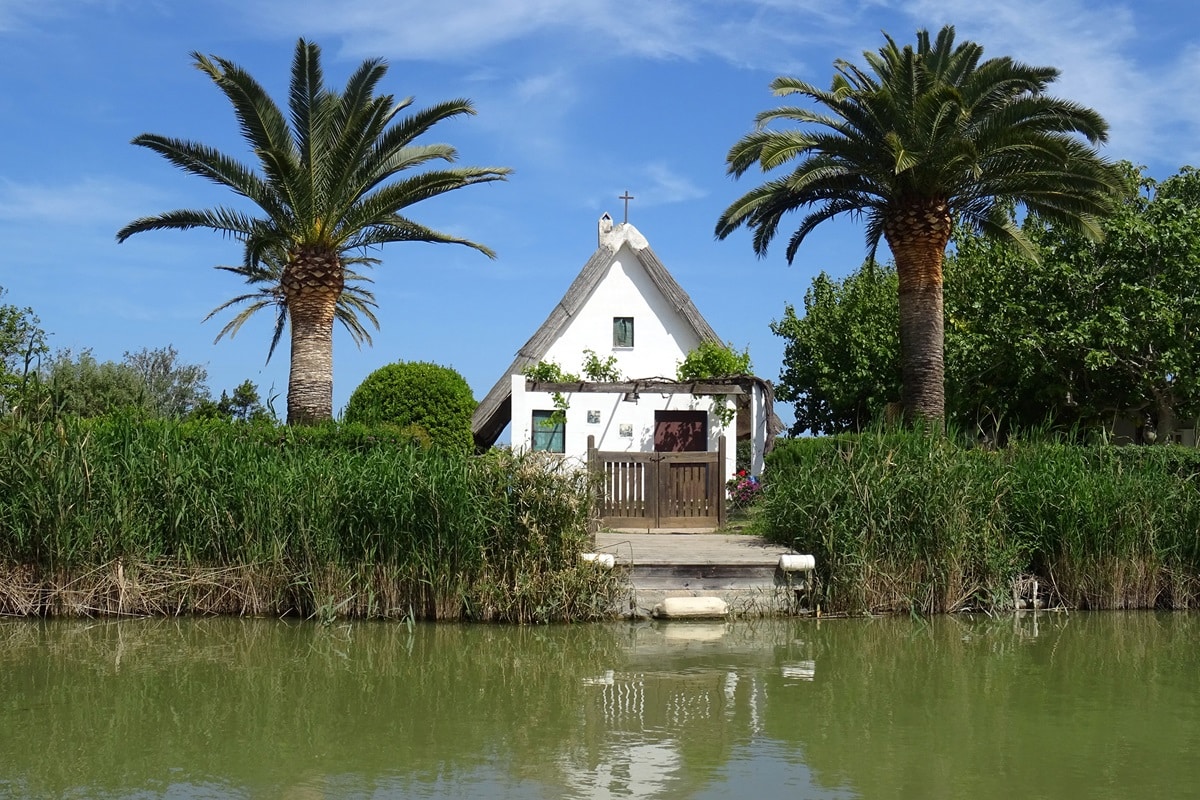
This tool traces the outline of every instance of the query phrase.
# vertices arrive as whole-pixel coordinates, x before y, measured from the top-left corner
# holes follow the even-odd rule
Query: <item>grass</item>
[[[720,529],[721,533],[752,535],[762,535],[764,531],[762,517],[763,504],[760,500],[747,505],[735,507],[731,504],[728,506],[726,522]]]
[[[64,420],[41,424],[0,420],[0,614],[110,614],[218,613],[393,618],[540,621],[608,617],[618,590],[613,577],[579,562],[578,555],[590,546],[587,478],[551,460],[496,451],[480,456],[414,446],[361,428],[285,429],[218,423],[180,423],[126,417],[94,421]]]

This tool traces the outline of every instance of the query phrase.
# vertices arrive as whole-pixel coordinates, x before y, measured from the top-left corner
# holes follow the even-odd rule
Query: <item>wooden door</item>
[[[654,452],[707,452],[707,412],[683,410],[681,411],[655,411]]]

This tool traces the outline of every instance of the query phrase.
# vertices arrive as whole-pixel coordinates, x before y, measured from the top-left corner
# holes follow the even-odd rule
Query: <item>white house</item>
[[[478,448],[490,447],[510,422],[513,449],[545,449],[584,460],[590,436],[600,451],[641,452],[689,450],[717,451],[721,436],[727,437],[725,475],[734,474],[737,438],[750,439],[753,472],[761,472],[763,456],[783,427],[773,410],[773,390],[768,382],[752,377],[700,383],[679,383],[675,378],[677,365],[703,341],[722,341],[650,248],[642,234],[629,223],[614,225],[607,213],[600,218],[598,247],[557,305],[476,409],[472,425]],[[540,384],[526,378],[525,369],[542,361],[556,363],[566,372],[583,376],[585,355],[589,349],[602,361],[615,356],[619,381]],[[723,421],[714,406],[727,400],[738,408],[736,418]],[[556,393],[567,405],[564,424],[556,422]]]

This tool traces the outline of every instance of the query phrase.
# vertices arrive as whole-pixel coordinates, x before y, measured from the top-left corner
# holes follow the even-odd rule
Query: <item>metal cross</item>
[[[624,221],[627,225],[628,221],[628,204],[630,200],[635,199],[633,196],[629,195],[628,190],[625,190],[624,194],[617,199],[622,199],[624,202]]]

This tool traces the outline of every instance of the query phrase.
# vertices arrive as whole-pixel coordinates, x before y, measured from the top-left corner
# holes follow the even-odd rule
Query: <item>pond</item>
[[[1200,615],[1151,613],[1043,614],[1018,616],[613,624],[545,627],[312,623],[241,619],[0,621],[0,797],[133,798],[727,798],[1111,798],[1180,796],[1200,784]]]

